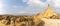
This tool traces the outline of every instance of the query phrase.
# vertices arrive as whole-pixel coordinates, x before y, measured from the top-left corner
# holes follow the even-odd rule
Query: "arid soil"
[[[50,18],[51,19],[43,18],[38,18],[40,19],[35,18],[37,19],[36,23],[35,23],[34,19],[35,21],[34,16],[18,16],[6,15],[0,15],[0,26],[60,26],[60,19]]]

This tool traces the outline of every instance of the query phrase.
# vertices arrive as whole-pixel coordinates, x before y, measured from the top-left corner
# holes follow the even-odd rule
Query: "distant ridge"
[[[26,15],[18,14],[20,15],[16,14],[18,15],[14,14],[0,14],[0,15],[5,16],[31,16],[35,14],[30,15]]]

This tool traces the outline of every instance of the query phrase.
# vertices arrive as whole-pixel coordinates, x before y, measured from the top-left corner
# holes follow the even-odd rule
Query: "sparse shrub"
[[[10,16],[7,16],[6,18],[7,22],[6,25],[10,25],[11,19],[10,21]]]
[[[42,21],[37,25],[35,26],[44,26],[45,22],[43,21]]]
[[[22,26],[26,26],[26,24],[21,24],[23,25],[19,25]]]

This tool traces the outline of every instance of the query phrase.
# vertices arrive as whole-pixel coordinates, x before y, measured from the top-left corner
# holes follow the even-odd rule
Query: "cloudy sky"
[[[35,14],[40,12],[40,13],[45,10],[48,6],[49,3],[50,5],[52,10],[57,13],[60,13],[60,0],[0,0],[0,14],[10,14],[19,15],[23,14],[21,15],[28,15]]]

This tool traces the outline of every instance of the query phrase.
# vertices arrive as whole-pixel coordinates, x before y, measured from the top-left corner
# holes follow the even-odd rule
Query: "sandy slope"
[[[41,21],[42,19],[45,23],[44,26],[60,26],[60,19],[51,19],[41,18]]]

